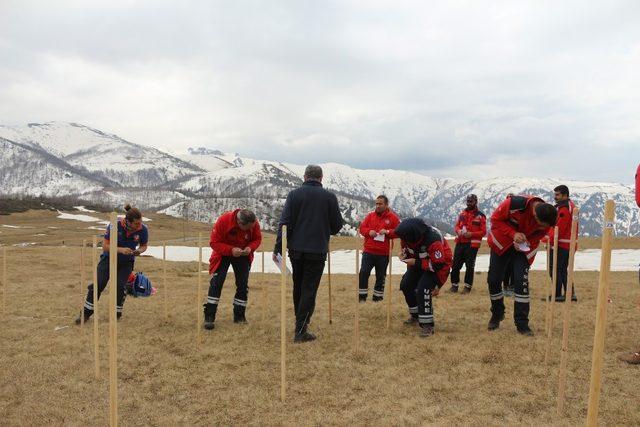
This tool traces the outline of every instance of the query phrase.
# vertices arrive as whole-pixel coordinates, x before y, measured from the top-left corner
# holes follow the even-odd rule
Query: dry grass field
[[[288,294],[288,400],[282,404],[279,399],[280,363],[279,319],[280,303],[279,277],[269,274],[263,283],[259,274],[251,277],[247,326],[232,323],[233,276],[228,276],[214,332],[202,331],[203,343],[195,347],[195,300],[197,263],[167,262],[167,289],[161,288],[162,261],[142,256],[135,268],[148,274],[160,291],[152,298],[128,298],[119,328],[119,408],[121,425],[265,425],[453,425],[580,425],[586,417],[598,276],[597,272],[580,272],[575,276],[580,303],[572,305],[572,315],[566,418],[554,417],[561,332],[559,311],[564,305],[557,304],[552,364],[544,366],[544,273],[531,273],[533,338],[518,336],[511,320],[513,300],[507,300],[507,318],[496,333],[485,330],[489,315],[485,273],[476,275],[476,289],[468,296],[443,294],[435,299],[436,335],[425,340],[418,337],[416,328],[402,325],[407,310],[398,287],[399,277],[393,277],[393,316],[390,330],[385,329],[386,303],[360,305],[360,353],[354,354],[353,338],[356,283],[353,275],[335,275],[333,283],[333,324],[328,324],[327,287],[323,280],[311,329],[319,336],[316,342],[294,346],[291,298]],[[39,242],[33,247],[10,247],[6,314],[0,332],[0,425],[104,425],[108,423],[108,359],[106,297],[100,301],[101,379],[93,377],[92,320],[82,329],[72,324],[81,304],[77,242],[92,235],[87,223],[55,219],[55,213],[31,212],[0,217],[0,223],[35,227],[15,229],[0,228],[1,243]],[[612,273],[600,420],[605,425],[640,425],[640,366],[630,366],[617,361],[617,353],[640,348],[640,289],[636,273]],[[155,221],[149,223],[152,240],[182,244],[182,221],[144,213]],[[209,226],[187,223],[187,234],[208,233]],[[639,247],[637,239],[617,240],[615,247]],[[335,248],[347,248],[354,239],[337,239]],[[168,298],[168,320],[164,315],[165,293]],[[269,250],[274,238],[268,235],[265,245]],[[92,273],[87,260],[87,278]]]

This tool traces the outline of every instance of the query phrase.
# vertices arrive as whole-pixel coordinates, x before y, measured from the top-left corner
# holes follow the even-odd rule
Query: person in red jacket
[[[452,251],[439,230],[426,224],[421,218],[410,218],[402,221],[396,229],[389,233],[390,238],[401,238],[402,254],[400,258],[407,265],[407,269],[402,278],[400,286],[405,298],[411,316],[404,324],[420,324],[420,337],[429,337],[435,333],[434,312],[431,298],[438,295],[440,289],[447,280],[451,268],[452,258]]]
[[[387,266],[388,266],[390,246],[390,240],[387,236],[390,230],[395,229],[400,222],[399,218],[389,207],[389,203],[388,199],[385,195],[381,195],[376,198],[374,211],[368,214],[364,221],[360,224],[359,232],[364,238],[364,244],[359,275],[359,298],[360,302],[365,302],[368,296],[368,281],[372,270],[375,266],[376,279],[373,292],[372,299],[375,302],[383,300]]]
[[[222,289],[229,267],[233,267],[236,284],[236,291],[233,304],[234,323],[247,323],[245,314],[248,297],[248,281],[250,268],[255,252],[262,242],[260,227],[255,215],[252,211],[244,209],[237,209],[222,214],[215,223],[210,236],[210,246],[213,250],[209,262],[209,273],[212,275],[207,299],[204,305],[204,328],[209,330],[213,329],[218,305]]]
[[[555,206],[558,212],[558,217],[556,225],[558,228],[558,256],[557,254],[558,269],[556,277],[556,302],[564,302],[566,298],[566,294],[568,275],[568,267],[572,220],[573,211],[575,207],[574,203],[569,199],[569,188],[565,185],[560,185],[554,188],[554,197],[556,204]],[[551,248],[549,263],[550,266],[549,273],[552,277],[554,253]],[[549,229],[548,240],[553,246],[554,238],[554,228]],[[572,293],[572,301],[577,302],[577,297],[574,289]]]
[[[529,336],[534,335],[529,326],[529,291],[528,274],[530,266],[533,262],[541,239],[548,233],[549,228],[555,225],[557,217],[557,212],[556,208],[537,197],[520,195],[507,197],[497,208],[491,216],[491,224],[488,243],[491,250],[488,277],[488,283],[492,315],[488,325],[488,330],[496,330],[504,318],[505,304],[501,285],[504,277],[505,269],[509,262],[512,262],[512,279],[514,287],[514,320],[519,333]]]
[[[455,225],[454,230],[456,235],[453,262],[451,273],[451,287],[448,292],[457,293],[460,280],[460,271],[463,265],[467,265],[464,280],[465,285],[461,293],[466,294],[471,291],[473,284],[475,263],[478,251],[482,242],[482,238],[486,235],[486,217],[484,213],[478,209],[478,197],[474,194],[469,194],[466,199],[466,209],[461,212]]]
[[[619,360],[623,361],[630,364],[636,365],[640,365],[640,349],[637,351],[629,353],[625,353],[618,356]],[[636,171],[635,180],[635,194],[637,206],[640,208],[640,166],[639,164]],[[640,271],[639,276],[640,278]]]

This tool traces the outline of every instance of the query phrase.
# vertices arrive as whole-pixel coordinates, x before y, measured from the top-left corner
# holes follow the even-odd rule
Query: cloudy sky
[[[334,161],[364,168],[394,168],[469,179],[497,176],[545,176],[630,183],[640,158],[640,3],[636,1],[361,1],[203,1],[0,1],[0,124],[13,125],[56,120],[77,122],[117,134],[131,141],[173,152],[200,145],[251,157],[301,163]]]

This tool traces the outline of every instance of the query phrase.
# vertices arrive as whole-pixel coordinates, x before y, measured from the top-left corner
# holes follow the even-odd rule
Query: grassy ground
[[[288,401],[279,402],[280,359],[279,322],[280,305],[279,276],[252,276],[247,326],[232,324],[233,279],[231,275],[223,294],[215,331],[202,333],[203,343],[195,348],[197,263],[167,263],[167,287],[163,289],[161,260],[145,257],[138,260],[136,268],[147,272],[160,292],[147,300],[128,298],[119,328],[119,390],[120,420],[123,425],[224,424],[386,425],[391,424],[538,425],[542,424],[583,425],[587,406],[598,276],[596,272],[579,272],[575,275],[580,303],[572,305],[572,314],[566,419],[558,420],[554,415],[561,330],[557,311],[550,367],[543,364],[545,341],[544,333],[543,272],[531,272],[532,305],[531,324],[537,336],[528,339],[517,334],[512,322],[512,301],[507,300],[507,318],[498,332],[486,331],[489,304],[485,274],[476,275],[476,289],[468,296],[443,294],[435,300],[437,331],[433,338],[419,339],[416,328],[402,325],[407,310],[397,288],[399,277],[393,277],[393,315],[390,331],[385,330],[386,303],[360,305],[360,353],[354,354],[355,276],[335,275],[333,282],[333,325],[328,322],[328,288],[323,281],[311,329],[318,334],[318,341],[298,346],[291,343],[293,329],[291,299],[288,293]],[[0,332],[0,424],[106,424],[108,420],[108,360],[106,298],[99,304],[102,378],[93,378],[92,321],[83,330],[71,324],[81,304],[77,248],[48,245],[10,248],[6,314]],[[600,420],[609,425],[640,425],[637,391],[640,386],[640,367],[624,365],[615,358],[621,352],[640,348],[637,273],[612,273]],[[181,239],[180,221],[150,222],[152,234],[167,239]],[[71,220],[55,239],[76,240],[89,230],[74,230]],[[45,229],[55,218],[36,220],[23,213],[36,231]],[[2,229],[2,243],[11,229]],[[17,218],[2,223],[17,225]],[[165,320],[165,294],[169,318]],[[70,326],[55,332],[57,326]]]

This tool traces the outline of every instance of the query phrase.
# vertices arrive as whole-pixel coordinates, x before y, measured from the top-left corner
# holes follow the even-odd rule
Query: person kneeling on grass
[[[148,244],[148,229],[142,222],[142,213],[136,208],[132,208],[128,203],[124,208],[126,212],[124,217],[118,221],[117,228],[118,247],[117,272],[117,319],[121,317],[126,294],[125,290],[127,282],[134,268],[135,257],[145,252]],[[98,297],[99,299],[110,278],[109,254],[110,246],[111,224],[107,226],[102,246],[103,251],[97,266]],[[82,315],[86,321],[92,316],[94,311],[93,290],[94,283],[88,286],[88,291]],[[79,316],[74,323],[78,324],[82,323]]]
[[[251,264],[254,257],[254,253],[261,244],[262,238],[259,224],[254,213],[246,209],[238,209],[224,213],[220,216],[213,227],[210,238],[210,246],[213,250],[209,262],[209,273],[212,275],[207,299],[204,305],[204,328],[208,330],[214,329],[214,324],[220,297],[229,267],[232,265],[236,281],[236,291],[233,304],[234,323],[247,323],[245,314],[248,298],[248,282]]]
[[[434,314],[432,302],[432,296],[437,296],[440,289],[446,281],[450,272],[452,263],[452,251],[439,230],[426,224],[421,218],[410,218],[402,221],[398,227],[389,234],[390,238],[401,238],[402,255],[400,259],[407,264],[407,270],[401,280],[400,288],[404,294],[410,315],[405,324],[413,324],[418,323],[421,329],[420,337],[428,337],[434,334]]]

